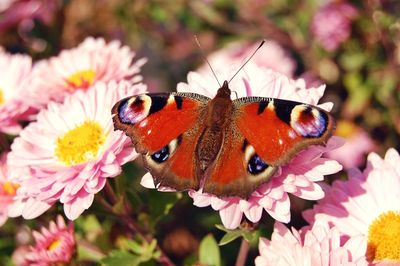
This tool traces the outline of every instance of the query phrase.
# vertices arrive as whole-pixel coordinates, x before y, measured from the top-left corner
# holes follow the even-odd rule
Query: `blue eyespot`
[[[256,154],[254,154],[250,159],[248,163],[247,169],[250,174],[255,175],[256,175],[264,171],[269,166]]]
[[[162,149],[151,155],[152,160],[156,162],[157,163],[162,163],[166,161],[169,157],[170,154],[168,145]]]

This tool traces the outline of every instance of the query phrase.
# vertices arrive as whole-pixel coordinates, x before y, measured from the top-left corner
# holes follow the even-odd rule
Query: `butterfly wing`
[[[285,164],[301,150],[313,145],[324,145],[331,135],[334,128],[334,120],[329,113],[317,107],[297,102],[275,99],[256,97],[245,97],[233,101],[233,108],[230,123],[224,134],[223,144],[217,159],[212,167],[208,171],[203,191],[220,196],[239,196],[246,199],[260,184],[267,182],[280,166]]]
[[[185,190],[191,188],[197,189],[200,181],[196,180],[195,169],[195,150],[202,126],[202,118],[205,114],[207,105],[210,99],[201,95],[190,93],[159,93],[155,94],[145,94],[129,97],[122,100],[115,105],[112,110],[115,129],[123,130],[132,140],[137,152],[141,153],[145,167],[149,170],[153,177],[156,185],[171,187],[178,190]]]

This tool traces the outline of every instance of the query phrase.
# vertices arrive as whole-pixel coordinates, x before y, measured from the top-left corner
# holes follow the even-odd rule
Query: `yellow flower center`
[[[354,123],[344,120],[339,120],[337,123],[336,131],[336,135],[346,138],[350,138],[352,136],[356,133],[358,129],[356,125]]]
[[[69,166],[79,164],[87,161],[93,158],[97,155],[99,149],[105,141],[106,137],[101,126],[97,123],[93,121],[87,121],[73,129],[68,132],[63,136],[57,139],[56,144],[55,155],[64,163]]]
[[[400,213],[395,211],[391,211],[382,214],[376,219],[375,219],[369,227],[368,238],[367,252],[366,256],[369,262],[389,261],[400,262]]]
[[[5,101],[4,96],[3,90],[0,88],[0,105],[4,104]]]
[[[47,247],[48,252],[49,251],[52,251],[53,250],[59,246],[61,242],[62,241],[58,239],[54,241]]]
[[[17,188],[18,190],[19,185],[17,184],[12,183],[8,181],[4,182],[6,183],[3,183],[2,187],[4,192],[11,196],[14,196],[16,193]]]
[[[79,71],[73,74],[66,79],[66,81],[70,86],[69,90],[73,91],[77,88],[81,88],[86,89],[90,87],[93,83],[95,78],[95,71],[88,69],[89,70],[85,70]]]

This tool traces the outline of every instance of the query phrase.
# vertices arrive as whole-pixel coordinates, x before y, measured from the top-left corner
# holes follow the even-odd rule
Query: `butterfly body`
[[[226,82],[224,86],[220,89],[215,98],[211,100],[208,106],[206,115],[205,116],[205,124],[202,130],[202,133],[196,147],[196,152],[199,169],[197,175],[203,175],[208,166],[215,160],[222,146],[225,133],[224,130],[229,122],[230,117],[230,113],[232,110],[232,101],[230,98],[230,91]]]
[[[213,99],[195,93],[166,93],[137,95],[122,100],[115,105],[112,111],[115,128],[122,130],[131,138],[137,151],[142,154],[144,165],[152,174],[155,184],[173,188],[177,190],[200,189],[218,196],[238,196],[246,199],[260,185],[268,181],[282,165],[286,164],[295,154],[313,144],[323,145],[331,135],[334,127],[333,118],[325,111],[320,108],[301,103],[277,99],[258,97],[245,97],[231,101],[228,83],[226,80]]]

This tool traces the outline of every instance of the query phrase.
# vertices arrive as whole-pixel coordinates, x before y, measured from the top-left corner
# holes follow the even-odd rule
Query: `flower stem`
[[[244,266],[247,258],[250,246],[249,242],[243,238],[242,239],[242,240],[240,248],[236,261],[235,266]]]
[[[110,201],[112,205],[116,204],[118,202],[118,198],[115,193],[110,183],[108,182],[106,182],[105,187],[105,192],[107,197]]]

